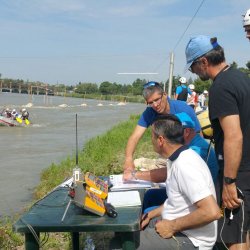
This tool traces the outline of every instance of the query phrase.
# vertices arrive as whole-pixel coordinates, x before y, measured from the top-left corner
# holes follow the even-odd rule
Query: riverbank
[[[121,173],[124,160],[124,152],[127,141],[135,126],[139,117],[140,116],[131,116],[128,121],[120,123],[104,134],[91,139],[85,144],[83,149],[79,153],[79,159],[78,166],[85,172],[89,171],[97,175],[101,175],[106,176],[110,174],[114,174]],[[72,170],[75,166],[75,158],[68,157],[59,164],[53,164],[47,169],[42,172],[41,177],[41,181],[34,191],[34,201],[42,198],[47,193],[66,179],[72,175]],[[13,233],[12,230],[12,225],[19,215],[17,215],[12,218],[6,218],[6,220],[2,221],[0,227],[0,249],[14,249],[19,250],[24,249],[23,245],[24,239],[22,235]],[[43,248],[44,250],[49,249],[70,249],[70,238],[68,233],[52,233]],[[153,158],[157,155],[153,151],[150,136],[150,130],[147,130],[139,144],[135,153],[136,158],[144,157]],[[40,238],[43,239],[43,233]]]

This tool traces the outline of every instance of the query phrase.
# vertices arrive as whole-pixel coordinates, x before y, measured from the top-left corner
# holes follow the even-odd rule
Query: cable
[[[180,37],[175,46],[173,50],[174,52],[176,48],[177,47],[184,36],[186,32],[190,26],[197,14],[200,9],[205,1],[206,0],[202,0],[202,2],[200,4],[198,8],[191,19],[186,28]]]
[[[186,28],[180,37],[177,41],[175,45],[173,51],[172,49],[173,53],[181,41],[188,29],[196,16],[202,6],[205,1],[206,0],[202,0],[202,1],[196,11],[188,24]],[[162,65],[169,57],[169,56],[163,60],[162,61],[155,69],[155,71],[159,71],[158,70]]]
[[[244,219],[244,203],[243,199],[241,205],[242,213],[242,217],[241,232],[241,237],[240,244],[244,243],[243,242],[243,235]],[[226,209],[225,207],[223,211],[224,215],[223,217],[224,217],[222,226],[220,232],[220,237],[221,241],[226,249],[229,250],[224,241],[222,237],[222,232],[224,228],[226,218],[225,213],[225,209]],[[234,219],[233,218],[232,210],[231,209],[230,216],[230,220]],[[241,244],[241,248],[242,250],[242,246]],[[231,216],[232,213],[232,218]]]

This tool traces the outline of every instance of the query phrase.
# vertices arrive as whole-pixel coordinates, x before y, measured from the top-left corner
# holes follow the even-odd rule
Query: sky
[[[170,53],[174,52],[174,74],[189,78],[192,74],[184,72],[185,64],[185,49],[190,37],[201,34],[219,38],[218,42],[225,50],[226,59],[228,63],[237,62],[238,66],[243,67],[250,59],[250,45],[242,26],[242,16],[250,6],[250,0],[114,0],[0,0],[0,73],[2,78],[22,79],[26,81],[39,81],[50,84],[76,85],[80,82],[100,83],[105,81],[116,82],[122,84],[131,84],[136,78],[159,81],[166,81],[169,77]],[[117,74],[119,73],[141,73],[139,74]]]

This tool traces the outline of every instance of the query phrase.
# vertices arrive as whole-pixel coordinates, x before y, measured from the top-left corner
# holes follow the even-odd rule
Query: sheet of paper
[[[113,185],[111,189],[110,189],[111,191],[120,190],[138,189],[143,188],[148,188],[152,187],[152,182],[148,181],[140,180],[135,180],[123,182],[122,177],[124,175],[120,174],[122,175],[111,175],[109,176],[110,182]]]
[[[131,191],[125,191],[109,192],[108,195],[107,202],[110,203],[115,207],[120,207],[135,206],[139,206],[141,205],[141,201],[139,192],[135,190]]]

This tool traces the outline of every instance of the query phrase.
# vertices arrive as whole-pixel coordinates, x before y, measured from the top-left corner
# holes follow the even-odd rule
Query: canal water
[[[41,171],[46,168],[52,163],[58,163],[68,156],[74,157],[76,147],[75,124],[75,116],[78,115],[78,137],[79,149],[81,149],[86,141],[91,138],[101,134],[110,129],[119,122],[127,120],[131,114],[140,114],[145,108],[144,104],[127,103],[123,103],[75,98],[68,98],[62,97],[19,94],[5,93],[0,93],[0,111],[6,107],[14,108],[18,111],[22,107],[26,107],[30,114],[31,127],[4,127],[0,126],[0,150],[1,154],[0,163],[0,216],[7,215],[22,211],[25,206],[32,200],[32,193],[35,186],[39,183]]]

